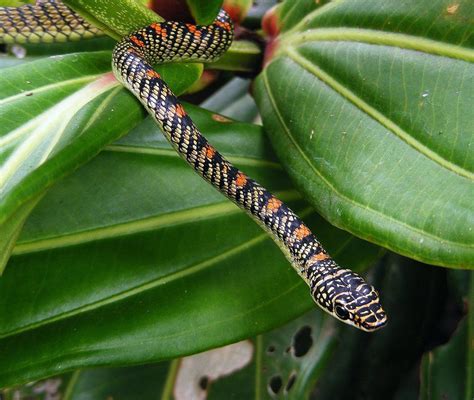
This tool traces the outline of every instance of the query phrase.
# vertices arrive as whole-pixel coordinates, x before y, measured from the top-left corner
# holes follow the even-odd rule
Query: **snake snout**
[[[361,327],[363,330],[371,332],[379,329],[385,326],[388,320],[387,316],[380,303],[376,303],[369,306],[369,314],[361,320]]]

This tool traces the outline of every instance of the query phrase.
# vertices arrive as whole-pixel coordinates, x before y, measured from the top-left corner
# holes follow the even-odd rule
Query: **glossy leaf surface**
[[[197,366],[196,376],[204,379],[204,384],[193,381],[187,382],[190,391],[207,393],[209,399],[218,399],[230,396],[247,399],[278,398],[300,399],[306,398],[316,382],[316,387],[311,396],[323,400],[378,399],[381,394],[399,400],[414,398],[427,399],[444,397],[456,399],[471,398],[472,382],[470,370],[474,353],[470,345],[472,313],[467,316],[452,337],[446,339],[448,343],[426,354],[419,373],[419,358],[424,346],[446,328],[444,317],[453,318],[453,310],[443,310],[446,299],[458,296],[446,292],[445,272],[441,269],[423,265],[391,254],[376,271],[375,284],[382,289],[384,303],[391,316],[390,323],[385,329],[374,334],[358,332],[315,310],[304,315],[279,328],[259,336],[252,341],[254,346],[252,362],[244,368],[206,383],[205,377],[206,365]],[[172,398],[181,364],[180,359],[169,363],[136,367],[76,371],[70,380],[67,374],[23,388],[25,395],[31,387],[37,391],[58,388],[59,393],[68,393],[71,399],[114,397],[121,392],[125,399],[137,399],[136,387],[146,392],[154,390],[164,399]],[[467,284],[469,311],[473,299],[468,277],[465,273],[462,277]],[[403,297],[398,296],[401,290],[405,293]]]
[[[124,134],[143,117],[143,111],[119,85],[110,72],[110,53],[106,52],[80,53],[48,58],[4,69],[0,78],[0,113],[2,120],[0,131],[0,228],[11,233],[20,228],[28,214],[25,209],[32,207],[25,205],[35,203],[53,183],[96,154],[106,144]],[[9,250],[13,234],[0,237],[0,248]],[[4,262],[8,257],[7,250],[2,257]]]
[[[288,0],[282,7],[279,15],[283,33],[277,38],[273,58],[258,78],[254,92],[262,115],[264,126],[280,159],[294,181],[316,208],[333,224],[395,251],[429,263],[460,268],[474,268],[474,215],[472,205],[474,194],[474,156],[473,145],[474,59],[472,25],[464,22],[472,18],[473,9],[466,0],[455,4],[444,1],[396,2],[363,1],[333,2],[317,8],[314,2],[301,2],[301,7]]]
[[[14,398],[28,398],[34,400],[47,400],[48,394],[71,400],[118,398],[130,400],[155,397],[159,395],[161,399],[186,400],[192,398],[221,399],[231,397],[239,399],[287,398],[294,399],[307,398],[315,380],[325,368],[333,351],[336,338],[333,320],[316,311],[312,311],[283,326],[255,338],[169,362],[117,368],[100,368],[79,370],[22,386],[4,393],[5,400],[14,400]],[[210,373],[211,369],[217,371],[227,368],[227,373]]]
[[[87,365],[110,365],[151,362],[197,352],[248,337],[282,324],[314,306],[305,285],[295,273],[271,239],[250,219],[192,171],[169,146],[150,118],[132,133],[108,148],[92,161],[54,187],[37,207],[25,226],[10,263],[0,283],[0,353],[0,386],[8,385]],[[370,265],[379,253],[378,249],[330,226],[303,204],[269,150],[260,128],[252,125],[232,122],[190,106],[185,107],[212,143],[240,167],[287,200],[306,216],[323,242],[341,263],[359,270]]]

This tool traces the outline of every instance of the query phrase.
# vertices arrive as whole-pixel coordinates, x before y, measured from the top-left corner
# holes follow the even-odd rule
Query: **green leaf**
[[[98,368],[86,370],[77,370],[73,372],[51,377],[47,379],[29,383],[25,385],[0,391],[3,400],[15,400],[19,399],[38,400],[50,400],[54,398],[69,400],[88,400],[121,399],[125,400],[157,398],[157,394],[163,392],[171,363],[164,362],[157,364],[151,364],[122,368]]]
[[[192,15],[196,23],[203,25],[207,25],[212,23],[215,19],[219,11],[222,6],[222,0],[186,0]]]
[[[423,355],[421,366],[421,377],[420,400],[426,400],[446,398],[447,399],[462,399],[469,400],[473,398],[474,382],[474,345],[473,341],[474,335],[474,273],[470,272],[468,280],[470,280],[466,302],[468,305],[468,314],[460,324],[454,334],[447,343]]]
[[[202,64],[164,64],[153,67],[159,72],[163,79],[170,87],[175,95],[179,96],[179,95],[184,93],[189,88],[200,78],[204,68]]]
[[[170,369],[171,363],[160,363],[149,365],[137,366],[126,368],[101,368],[89,370],[80,370],[75,372],[72,379],[67,385],[64,399],[69,400],[86,400],[121,399],[132,400],[165,398],[158,395],[164,391],[167,375]]]
[[[307,3],[285,2],[292,19],[291,28],[278,38],[274,56],[257,80],[254,91],[265,128],[280,159],[294,181],[320,213],[332,223],[356,235],[413,258],[432,264],[458,268],[474,268],[474,215],[471,202],[474,197],[473,104],[474,100],[473,25],[465,23],[474,15],[469,1],[456,2],[423,0],[416,3],[367,1],[331,2],[304,15]]]
[[[227,117],[246,122],[251,122],[257,118],[258,112],[254,99],[249,95],[250,80],[239,78],[234,78],[216,92],[202,103],[200,106],[206,109],[223,115]]]
[[[112,2],[105,0],[95,0],[92,2],[88,0],[65,0],[64,3],[71,7],[90,23],[99,28],[105,33],[119,41],[124,36],[125,36],[154,22],[160,22],[164,20],[161,17],[135,0],[117,0]]]
[[[131,134],[113,145],[50,190],[28,219],[8,267],[0,283],[0,387],[32,380],[67,370],[88,366],[144,363],[177,357],[247,338],[277,326],[314,307],[306,286],[290,266],[269,236],[236,207],[194,173],[167,143],[149,117]],[[211,142],[239,166],[295,206],[315,229],[324,244],[342,264],[361,270],[372,264],[380,250],[332,227],[308,208],[293,189],[269,150],[261,128],[247,124],[226,122],[212,114],[187,105],[186,109]]]
[[[48,58],[4,69],[0,78],[0,114],[3,122],[0,131],[0,229],[11,234],[0,236],[0,248],[7,252],[12,246],[15,234],[20,229],[32,206],[53,183],[99,152],[104,145],[124,134],[143,117],[143,111],[127,92],[121,88],[109,72],[110,52],[105,52],[81,53]],[[8,258],[8,252],[2,254],[3,262]]]
[[[296,25],[301,22],[304,17],[327,3],[327,0],[299,0],[298,2],[286,1],[278,5],[277,10],[278,19],[277,23],[280,31],[286,31],[290,29]]]
[[[105,36],[99,36],[97,37],[85,40],[69,42],[37,43],[25,43],[18,47],[18,45],[7,45],[7,54],[0,57],[0,68],[5,68],[16,65],[37,60],[47,56],[54,56],[80,52],[94,52],[107,50],[111,52],[116,42],[112,38]]]
[[[25,4],[33,4],[34,2],[34,0],[0,0],[0,7],[19,7]]]
[[[110,37],[106,36],[98,36],[93,38],[77,41],[45,43],[26,43],[21,45],[26,51],[26,56],[25,58],[37,56],[45,56],[65,54],[81,52],[90,52],[105,51],[107,50],[111,52],[116,43],[117,42]]]
[[[206,393],[208,399],[224,399],[230,395],[237,399],[257,399],[266,398],[265,393],[274,393],[279,386],[278,395],[295,399],[308,398],[315,381],[326,366],[332,353],[337,340],[334,327],[335,320],[316,311],[312,311],[280,328],[271,331],[256,338],[191,356],[167,362],[122,368],[99,368],[84,370],[77,370],[73,373],[61,375],[12,389],[18,397],[42,400],[45,393],[55,394],[70,400],[115,398],[132,399],[154,398],[160,393],[162,399],[183,398],[198,398]],[[11,400],[7,392],[3,392],[7,400]],[[203,388],[203,378],[207,381]]]
[[[244,352],[245,347],[239,351],[238,345],[252,345],[252,362],[240,369],[217,379],[211,379],[208,383],[207,398],[211,400],[228,398],[247,399],[278,398],[303,399],[309,398],[309,394],[320,374],[325,368],[332,353],[337,340],[334,327],[334,320],[315,310],[279,328],[259,336],[251,342],[241,342],[236,344],[232,354],[235,364]],[[205,366],[205,354],[194,356],[202,360],[201,365],[197,364],[195,374],[197,378],[206,376],[206,369],[216,369],[215,365]],[[209,359],[208,363],[216,364],[225,362],[225,348],[215,350],[215,354]],[[189,393],[197,391],[200,395],[199,380],[187,382]],[[178,369],[175,387],[180,383],[181,368],[184,364],[181,359]],[[192,399],[198,396],[187,396]],[[219,358],[218,352],[223,353]]]
[[[473,396],[466,396],[466,390],[469,384],[472,386],[472,377],[466,375],[473,370],[468,368],[467,362],[469,358],[467,356],[473,349],[469,349],[468,330],[467,319],[459,327],[453,338],[445,345],[440,347],[435,350],[428,353],[423,356],[421,370],[422,384],[421,386],[420,399],[426,400],[446,398],[449,399],[464,399],[469,400]]]
[[[25,220],[41,198],[41,194],[39,196],[25,203],[16,210],[7,221],[0,225],[2,234],[0,241],[0,275],[4,268],[7,263],[14,246],[23,226]]]
[[[239,41],[234,41],[228,51],[218,60],[208,65],[210,68],[233,71],[250,72],[259,71],[262,60],[262,52],[260,47],[253,42],[241,40]]]
[[[255,387],[253,398],[258,399],[265,397],[264,394],[268,393],[273,397],[286,397],[292,399],[307,399],[315,383],[327,366],[329,360],[333,353],[337,339],[335,322],[332,318],[317,311],[312,311],[280,328],[258,337],[255,342],[255,355],[252,379]],[[225,398],[224,393],[232,393],[232,386],[226,388],[224,379],[212,386],[211,399]],[[234,383],[234,391],[239,390]],[[241,398],[251,398],[242,395]],[[232,381],[232,376],[228,380]]]

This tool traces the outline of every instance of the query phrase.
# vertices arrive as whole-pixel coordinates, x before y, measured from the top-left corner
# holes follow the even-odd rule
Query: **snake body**
[[[213,24],[205,27],[177,22],[154,23],[123,38],[115,47],[112,58],[113,71],[117,79],[136,96],[156,121],[173,147],[195,171],[232,201],[245,210],[268,231],[283,250],[298,273],[309,286],[314,300],[320,307],[340,320],[365,331],[372,331],[386,325],[387,317],[381,306],[377,291],[357,274],[336,264],[302,220],[284,203],[225,159],[202,135],[171,90],[151,65],[158,63],[189,60],[203,62],[212,62],[221,56],[230,46],[233,36],[233,25],[228,15],[222,9]],[[0,42],[49,41],[84,38],[96,35],[100,32],[60,2],[44,2],[34,6],[30,5],[14,8],[0,8]]]

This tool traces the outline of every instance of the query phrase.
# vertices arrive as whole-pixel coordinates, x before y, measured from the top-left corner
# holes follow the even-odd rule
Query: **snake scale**
[[[232,201],[245,210],[268,231],[283,250],[298,273],[309,286],[315,302],[323,309],[340,320],[365,331],[373,331],[385,325],[388,318],[382,308],[377,291],[357,274],[336,264],[302,220],[284,203],[225,159],[202,135],[171,90],[152,67],[152,64],[188,60],[207,63],[217,60],[229,47],[233,38],[233,24],[226,12],[221,10],[213,24],[205,27],[177,22],[154,23],[123,38],[115,47],[112,58],[113,72],[117,79],[136,96],[156,121],[173,147],[195,171]],[[88,23],[59,1],[45,1],[34,5],[27,5],[16,8],[6,7],[0,9],[0,43],[77,40],[98,35],[100,31]]]

